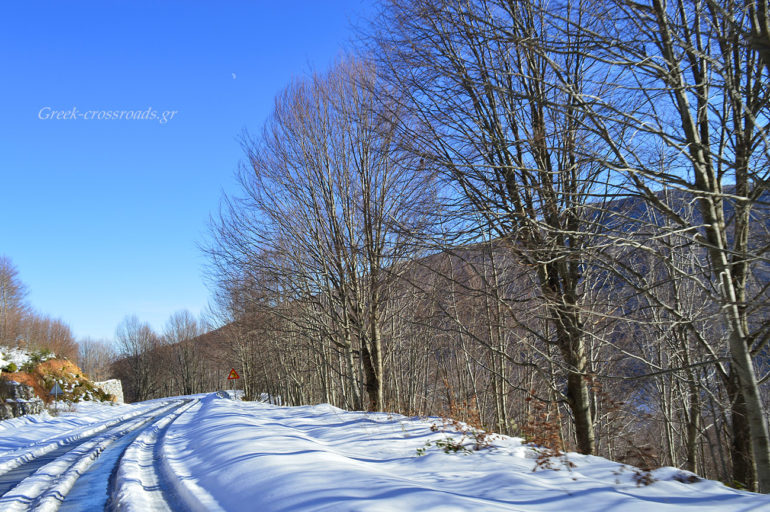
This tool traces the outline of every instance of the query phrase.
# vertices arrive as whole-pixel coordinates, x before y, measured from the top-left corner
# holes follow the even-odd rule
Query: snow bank
[[[652,474],[658,481],[648,486],[636,486],[633,469],[598,457],[568,454],[575,468],[533,472],[536,454],[517,438],[499,437],[490,448],[468,454],[447,454],[433,444],[426,448],[426,443],[453,437],[458,441],[460,434],[431,431],[432,422],[393,415],[346,412],[330,406],[283,408],[261,403],[240,402],[209,396],[171,423],[162,446],[163,462],[180,498],[193,510],[241,510],[290,511],[298,510],[359,511],[465,511],[535,510],[539,511],[590,510],[641,511],[770,509],[770,497],[732,490],[717,482],[703,481],[688,484],[675,480],[684,473],[668,467]],[[420,448],[425,448],[425,456],[416,456]]]

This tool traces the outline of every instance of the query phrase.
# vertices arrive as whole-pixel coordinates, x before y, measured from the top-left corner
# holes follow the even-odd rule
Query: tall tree
[[[583,129],[581,115],[573,98],[551,83],[556,82],[582,90],[586,63],[580,38],[570,39],[571,50],[558,57],[556,64],[534,49],[551,43],[545,27],[544,2],[464,1],[423,0],[415,1],[390,0],[374,31],[377,44],[372,53],[381,57],[380,66],[397,95],[393,98],[420,121],[418,125],[403,122],[399,125],[420,145],[422,156],[443,172],[461,207],[454,212],[466,219],[462,225],[478,237],[486,231],[503,240],[513,256],[536,273],[540,294],[532,303],[542,300],[550,326],[550,342],[559,349],[567,375],[566,398],[573,416],[579,451],[593,454],[595,446],[590,390],[590,368],[587,360],[583,271],[590,257],[589,247],[608,170],[582,157],[596,139]],[[568,15],[579,20],[580,11]]]
[[[347,378],[358,406],[358,370],[353,357],[359,353],[370,410],[383,409],[384,358],[381,326],[386,286],[409,247],[403,234],[419,230],[422,214],[430,200],[430,181],[411,173],[418,162],[414,156],[400,150],[394,124],[376,100],[373,70],[362,62],[350,61],[336,66],[330,73],[295,82],[276,99],[275,110],[259,139],[246,143],[249,164],[240,175],[245,198],[226,202],[227,208],[215,230],[213,254],[219,269],[224,271],[226,286],[252,283],[272,293],[241,294],[247,297],[261,297],[269,305],[286,304],[288,326],[320,343],[330,342],[343,356]],[[298,300],[327,318],[296,315]]]
[[[603,154],[593,156],[607,167],[618,171],[618,180],[625,180],[630,192],[644,198],[650,206],[669,218],[672,225],[707,253],[711,278],[709,292],[727,332],[730,358],[727,374],[732,396],[733,439],[740,442],[734,451],[745,456],[733,459],[737,480],[752,488],[755,464],[760,492],[770,492],[770,440],[754,364],[768,342],[768,321],[760,313],[769,298],[763,285],[751,296],[752,274],[765,268],[767,211],[763,197],[770,177],[768,134],[768,67],[762,65],[762,50],[757,40],[744,37],[751,32],[761,33],[767,17],[765,2],[658,1],[632,2],[610,0],[587,12],[588,25],[564,23],[569,1],[550,5],[549,30],[560,34],[562,42],[575,32],[590,46],[585,56],[604,70],[601,80],[613,86],[602,94],[588,95],[570,84],[554,84],[572,96],[583,116],[583,125],[602,139]],[[660,188],[677,191],[696,201],[699,216],[687,219],[680,210],[663,200]],[[552,44],[542,55],[559,55],[570,48]]]

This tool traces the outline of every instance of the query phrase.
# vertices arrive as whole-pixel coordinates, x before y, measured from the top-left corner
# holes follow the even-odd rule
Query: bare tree
[[[25,300],[28,292],[25,284],[19,280],[17,268],[8,257],[0,255],[0,342],[12,346],[16,345],[16,338],[21,321],[30,310]]]
[[[608,169],[582,157],[597,139],[582,127],[582,116],[572,96],[549,84],[555,82],[584,91],[582,74],[586,65],[580,39],[570,39],[572,51],[563,53],[556,64],[529,47],[550,45],[541,3],[490,1],[451,2],[427,0],[412,2],[391,0],[385,10],[385,20],[377,20],[375,54],[383,57],[380,64],[405,110],[418,117],[423,133],[411,130],[408,122],[400,125],[420,144],[423,156],[443,171],[463,202],[455,213],[465,219],[462,226],[477,236],[486,230],[503,240],[520,264],[533,268],[550,326],[550,341],[559,349],[567,375],[566,396],[574,421],[579,451],[593,454],[595,447],[586,344],[583,270],[590,257],[589,241],[596,225]],[[474,225],[476,215],[484,220]]]
[[[143,401],[152,397],[157,385],[156,372],[157,368],[154,362],[153,351],[160,346],[159,339],[148,323],[141,323],[136,316],[127,316],[118,326],[116,330],[116,342],[119,353],[123,358],[123,363],[127,370],[127,390],[126,395],[132,397],[134,401]]]
[[[75,360],[78,354],[78,346],[69,326],[64,321],[36,313],[29,313],[21,322],[16,337],[32,350],[48,350],[60,357]]]
[[[246,144],[250,165],[240,174],[245,199],[229,201],[216,233],[213,255],[227,288],[234,289],[250,282],[258,287],[257,293],[239,294],[271,305],[286,304],[286,328],[296,329],[291,335],[310,336],[318,343],[331,343],[344,362],[346,375],[356,406],[360,407],[358,370],[353,356],[358,353],[370,409],[383,409],[384,360],[381,327],[387,282],[408,250],[403,234],[419,228],[422,207],[430,197],[429,181],[411,174],[417,158],[401,151],[395,137],[395,126],[375,100],[370,68],[360,62],[352,61],[341,64],[328,74],[293,83],[276,101],[275,112],[260,138]],[[326,316],[319,321],[311,316],[294,314],[301,310]]]
[[[671,2],[653,0],[644,3],[608,2],[585,16],[594,23],[571,23],[564,13],[569,4],[551,6],[549,30],[560,32],[562,41],[575,32],[591,46],[586,58],[600,66],[604,73],[583,78],[613,84],[612,90],[588,96],[568,83],[558,86],[571,94],[583,115],[583,125],[601,137],[604,151],[595,158],[623,175],[632,193],[640,195],[708,254],[711,277],[710,293],[728,332],[734,439],[747,439],[748,445],[736,448],[738,452],[753,452],[753,465],[734,460],[735,478],[752,487],[751,466],[756,465],[759,491],[770,492],[770,440],[753,363],[768,341],[768,324],[765,318],[751,315],[767,302],[765,286],[750,297],[748,284],[754,272],[766,265],[763,237],[767,227],[763,194],[767,184],[769,148],[767,138],[768,95],[767,90],[768,68],[761,64],[761,53],[743,36],[757,29],[758,13],[767,9],[752,2]],[[677,190],[698,202],[698,218],[688,219],[661,199],[660,188]],[[555,55],[567,50],[553,45],[548,50]],[[759,21],[766,24],[766,12]]]
[[[115,359],[116,355],[114,348],[110,343],[104,340],[98,340],[90,338],[86,338],[78,341],[78,364],[83,371],[93,380],[100,381],[110,378],[110,366]]]
[[[179,384],[179,393],[187,395],[202,391],[200,384],[201,367],[204,362],[194,340],[203,333],[198,322],[188,310],[182,310],[171,315],[167,322],[163,335],[165,344],[170,345],[173,364],[170,377]]]

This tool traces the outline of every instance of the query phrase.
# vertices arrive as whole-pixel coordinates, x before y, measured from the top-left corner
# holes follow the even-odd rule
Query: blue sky
[[[372,0],[251,2],[100,1],[96,2],[4,2],[0,19],[0,94],[3,106],[0,123],[0,253],[10,257],[30,291],[29,302],[40,312],[64,319],[78,337],[113,338],[115,328],[125,315],[134,314],[160,330],[170,314],[185,308],[198,315],[210,298],[202,274],[206,261],[196,245],[205,239],[209,214],[216,211],[223,191],[235,191],[233,173],[243,156],[238,139],[244,128],[257,133],[272,107],[274,97],[293,77],[328,67],[343,51],[354,32],[351,26],[373,11]],[[44,119],[51,110],[68,111],[79,111],[178,111],[166,124],[150,120]]]

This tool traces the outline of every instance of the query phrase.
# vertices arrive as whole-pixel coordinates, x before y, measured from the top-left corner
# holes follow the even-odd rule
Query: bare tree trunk
[[[586,360],[582,344],[575,347],[568,347],[566,350],[562,349],[563,355],[569,367],[567,379],[567,396],[569,405],[574,417],[574,423],[578,446],[578,452],[592,455],[595,451],[595,441],[593,423],[591,412],[591,403],[588,385],[588,375],[586,375]]]
[[[687,383],[689,394],[689,408],[687,412],[687,428],[686,449],[687,457],[685,465],[685,469],[692,472],[698,473],[698,451],[699,445],[698,440],[700,432],[700,420],[701,416],[699,391],[692,371],[691,373]],[[689,360],[686,360],[686,364],[689,364]]]
[[[731,375],[730,384],[728,388],[731,406],[732,444],[731,454],[733,482],[749,490],[755,491],[757,486],[756,471],[752,454],[752,447],[750,430],[748,422],[747,405],[742,394],[737,376]]]

